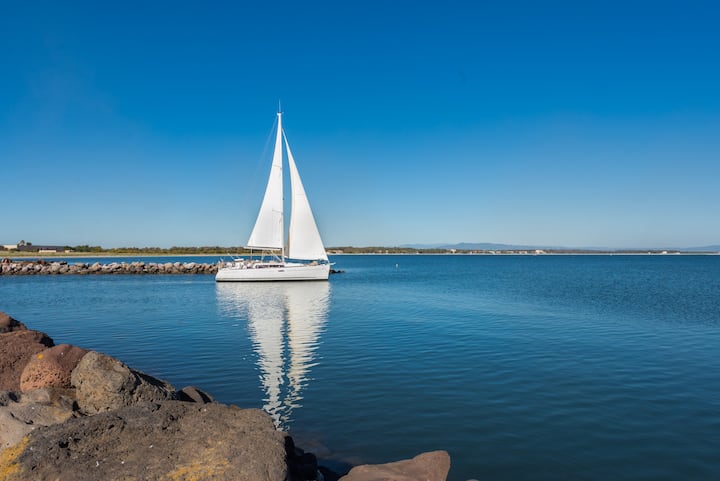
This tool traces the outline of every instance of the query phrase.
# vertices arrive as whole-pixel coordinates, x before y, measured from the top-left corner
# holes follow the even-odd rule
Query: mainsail
[[[281,113],[278,111],[278,125],[272,165],[264,197],[255,225],[248,241],[247,247],[265,249],[282,249],[284,233],[283,198],[282,148],[282,126]]]

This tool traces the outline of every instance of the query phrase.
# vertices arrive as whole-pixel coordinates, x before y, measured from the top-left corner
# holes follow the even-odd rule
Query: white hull
[[[328,280],[330,268],[330,264],[312,264],[286,263],[281,265],[277,263],[264,263],[260,262],[254,263],[233,262],[222,265],[219,269],[216,275],[215,280],[219,282],[223,281],[238,282],[269,281],[290,281],[313,280]]]

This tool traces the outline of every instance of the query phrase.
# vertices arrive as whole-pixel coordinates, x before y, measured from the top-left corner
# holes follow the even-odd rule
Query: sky
[[[270,140],[279,100],[283,108],[283,124],[326,247],[481,242],[551,246],[650,247],[688,247],[720,244],[720,3],[711,1],[367,1],[359,2],[53,2],[2,2],[0,29],[0,245],[25,241],[47,245],[158,246],[245,245],[257,215],[270,167]]]

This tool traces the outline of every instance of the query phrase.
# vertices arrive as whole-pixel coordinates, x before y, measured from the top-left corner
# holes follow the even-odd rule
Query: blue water
[[[450,480],[701,480],[720,479],[720,256],[385,256],[336,256],[332,259],[346,274],[331,276],[329,283],[216,284],[211,276],[116,276],[0,277],[0,309],[61,341],[103,351],[179,387],[191,384],[204,388],[222,402],[266,409],[281,428],[289,430],[299,444],[333,465],[386,462],[441,448],[451,452]],[[215,262],[213,257],[188,259],[197,262]]]

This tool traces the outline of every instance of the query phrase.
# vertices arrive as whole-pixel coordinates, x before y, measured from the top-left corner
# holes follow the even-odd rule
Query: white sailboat
[[[302,280],[328,280],[330,265],[311,209],[282,125],[282,112],[277,112],[278,123],[272,165],[262,204],[246,247],[263,251],[261,260],[236,258],[229,262],[221,262],[216,277],[216,281],[279,281]],[[291,212],[287,246],[284,242],[283,149],[283,140],[287,156],[290,174],[291,194]],[[265,259],[269,253],[270,260]]]

